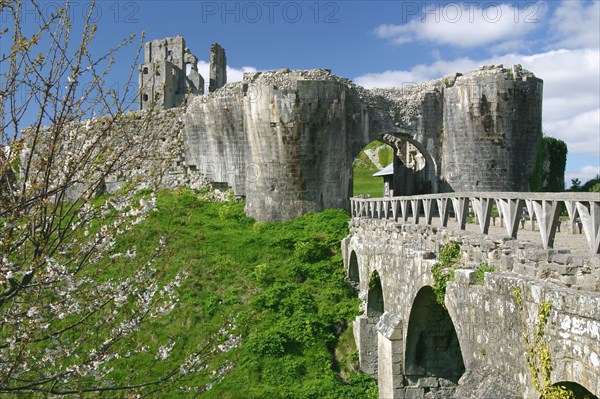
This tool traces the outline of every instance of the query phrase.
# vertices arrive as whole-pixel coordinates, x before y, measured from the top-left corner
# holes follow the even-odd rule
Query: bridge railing
[[[600,193],[539,193],[517,192],[454,192],[449,193],[396,197],[366,198],[351,197],[351,217],[356,218],[390,219],[400,222],[418,224],[424,217],[424,224],[432,225],[433,218],[438,216],[440,226],[447,227],[449,216],[452,208],[460,229],[465,231],[470,207],[472,209],[481,234],[488,234],[494,203],[508,235],[516,239],[518,234],[519,225],[526,209],[533,231],[533,223],[537,222],[543,247],[546,249],[553,248],[555,235],[560,222],[559,217],[564,207],[567,211],[570,229],[573,234],[579,224],[582,228],[592,254],[600,254]]]

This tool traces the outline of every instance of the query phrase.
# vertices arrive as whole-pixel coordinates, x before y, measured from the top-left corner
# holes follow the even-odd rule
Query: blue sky
[[[437,78],[447,73],[466,72],[487,64],[521,64],[544,80],[544,130],[546,134],[564,140],[569,148],[566,183],[576,176],[585,182],[600,172],[600,1],[498,1],[432,2],[410,1],[255,1],[99,1],[95,20],[99,28],[94,49],[102,51],[128,35],[145,31],[148,40],[183,34],[188,47],[200,60],[200,72],[206,79],[210,44],[217,41],[227,50],[229,81],[241,79],[243,71],[279,69],[331,68],[332,72],[368,87],[388,87]],[[123,51],[112,76],[116,86],[126,79],[126,64],[131,61],[136,49],[131,47]],[[72,5],[75,22],[81,19],[88,2],[74,1]],[[43,1],[48,13],[59,3]]]

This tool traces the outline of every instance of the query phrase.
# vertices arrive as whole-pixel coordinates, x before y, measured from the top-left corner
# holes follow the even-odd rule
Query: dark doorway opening
[[[409,320],[406,348],[406,376],[408,385],[415,385],[421,378],[434,377],[456,384],[465,370],[461,349],[453,323],[447,310],[437,302],[432,288],[428,286],[422,288],[418,293],[414,301]]]

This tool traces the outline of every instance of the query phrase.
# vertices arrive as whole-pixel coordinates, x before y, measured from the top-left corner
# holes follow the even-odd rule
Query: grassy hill
[[[368,195],[372,197],[381,197],[383,194],[383,182],[382,177],[373,177],[372,175],[393,161],[393,151],[391,147],[379,141],[373,141],[368,145],[358,154],[353,163],[353,196],[364,195]]]
[[[344,279],[339,243],[347,233],[348,216],[344,211],[332,209],[316,214],[309,214],[286,223],[258,223],[243,214],[244,204],[233,200],[219,203],[206,201],[202,195],[188,190],[160,192],[156,210],[131,233],[119,239],[114,252],[123,252],[135,246],[138,260],[149,256],[160,237],[168,237],[166,249],[154,265],[166,280],[185,270],[188,276],[179,288],[179,303],[169,315],[144,326],[133,339],[119,344],[131,348],[131,357],[120,361],[108,375],[117,384],[124,375],[134,376],[140,383],[160,376],[194,352],[198,352],[202,365],[199,372],[166,387],[156,395],[162,398],[258,398],[341,398],[377,398],[377,388],[373,379],[357,371],[357,353],[348,323],[358,314],[359,300]],[[111,262],[107,278],[128,275],[131,261],[116,256]],[[166,342],[174,342],[166,366],[154,367],[158,348]],[[96,397],[127,397],[124,393],[106,392]],[[149,368],[151,372],[136,376],[136,370]]]

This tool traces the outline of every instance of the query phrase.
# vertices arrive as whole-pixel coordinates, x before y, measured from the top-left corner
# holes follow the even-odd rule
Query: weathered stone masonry
[[[362,369],[378,377],[380,398],[471,398],[476,399],[539,398],[525,356],[527,350],[524,336],[534,334],[540,305],[546,301],[551,307],[548,323],[544,331],[544,340],[551,354],[552,383],[575,382],[596,395],[600,395],[600,298],[598,286],[600,279],[600,255],[566,256],[552,249],[544,250],[541,245],[523,242],[509,238],[495,238],[485,235],[452,231],[444,227],[416,225],[400,221],[354,217],[350,224],[351,235],[341,243],[349,280],[356,286],[363,301],[364,314],[355,320],[354,329]],[[431,269],[442,246],[451,241],[457,241],[461,247],[461,269],[455,272],[455,280],[448,284],[445,299],[446,311],[434,301],[431,288],[434,284]],[[474,270],[482,259],[496,266],[496,272],[485,274],[485,284],[475,284]],[[581,285],[565,285],[559,273],[565,273],[566,282],[574,269],[589,271],[588,278],[592,283],[581,280]],[[382,315],[371,312],[372,291],[380,291],[383,298]],[[556,278],[529,277],[528,271],[542,268],[556,270]],[[379,278],[372,279],[375,271]]]
[[[396,149],[396,164],[402,171],[403,186],[400,195],[455,191],[527,191],[529,174],[535,163],[537,144],[542,135],[541,122],[542,81],[520,67],[489,66],[463,75],[459,73],[404,88],[367,90],[324,69],[300,71],[283,70],[245,74],[243,82],[226,83],[226,60],[224,50],[216,44],[211,47],[210,92],[203,94],[199,76],[192,65],[196,58],[186,49],[182,36],[148,43],[140,75],[142,109],[154,95],[159,109],[187,105],[183,120],[182,166],[203,175],[207,180],[230,185],[238,196],[246,196],[246,212],[259,221],[287,220],[305,213],[331,207],[349,208],[349,197],[352,193],[352,162],[361,149],[371,141],[382,138]],[[417,170],[402,153],[408,144],[425,161],[422,170]]]
[[[541,108],[542,82],[529,73],[512,80],[506,69],[496,67],[453,78],[453,85],[447,87],[443,80],[431,82],[409,90],[366,90],[325,70],[295,71],[284,70],[273,72],[246,74],[243,82],[228,84],[213,93],[195,97],[184,115],[184,140],[187,166],[205,174],[207,180],[228,183],[238,195],[246,196],[248,215],[262,221],[289,219],[310,211],[318,211],[328,207],[348,208],[352,187],[352,160],[365,145],[385,134],[399,142],[409,142],[425,152],[426,168],[415,175],[414,184],[404,193],[469,190],[528,190],[528,174],[535,161],[535,145],[541,136]],[[486,127],[480,126],[485,115]]]

